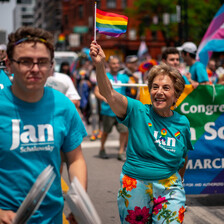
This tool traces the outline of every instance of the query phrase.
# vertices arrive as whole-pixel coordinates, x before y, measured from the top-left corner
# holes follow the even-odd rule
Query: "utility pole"
[[[184,0],[183,10],[184,12],[183,18],[184,22],[184,40],[185,42],[188,41],[188,0]]]
[[[182,25],[183,25],[182,22],[182,0],[178,0],[178,5],[176,7],[176,11],[178,26],[178,35],[179,37],[178,42],[178,46],[182,44],[182,38],[183,40],[182,32],[183,34]]]

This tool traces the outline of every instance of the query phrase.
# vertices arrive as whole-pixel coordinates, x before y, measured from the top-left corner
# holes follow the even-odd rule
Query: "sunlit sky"
[[[16,0],[10,0],[10,2],[3,2],[5,3],[0,2],[0,30],[6,30],[7,34],[7,35],[13,31],[13,10],[15,6],[16,2]]]

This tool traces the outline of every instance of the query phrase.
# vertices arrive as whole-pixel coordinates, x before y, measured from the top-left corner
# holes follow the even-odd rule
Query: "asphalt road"
[[[108,160],[103,160],[98,157],[98,153],[100,144],[100,140],[98,140],[91,142],[87,136],[82,144],[82,146],[84,155],[87,163],[88,173],[88,193],[100,217],[103,224],[118,224],[120,223],[116,200],[119,187],[119,178],[123,162],[117,160],[117,155],[119,143],[118,140],[118,135],[115,128],[114,128],[112,133],[110,134],[105,148],[110,157]],[[187,195],[187,211],[185,214],[184,224],[224,224],[224,194],[222,195]],[[90,134],[92,129],[88,126],[86,131]]]

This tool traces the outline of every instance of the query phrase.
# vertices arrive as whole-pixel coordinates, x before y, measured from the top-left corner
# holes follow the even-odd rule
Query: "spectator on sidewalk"
[[[69,76],[70,77],[71,76],[70,71],[70,66],[69,62],[65,61],[63,61],[60,66],[59,72],[62,73],[63,73]]]
[[[57,90],[61,92],[66,96],[73,102],[77,109],[79,108],[80,104],[81,97],[79,95],[75,87],[71,78],[67,75],[63,73],[55,72],[53,69],[52,74],[52,75],[48,77],[45,86],[47,86]]]
[[[90,96],[89,98],[91,110],[91,119],[92,133],[89,140],[94,141],[98,139],[101,139],[102,133],[101,129],[102,117],[100,113],[101,109],[101,103],[99,99],[95,96],[95,88],[97,84],[95,67],[91,72],[90,77],[90,81],[92,86]]]
[[[135,84],[140,82],[138,81],[142,82],[142,76],[141,78],[142,73],[138,71],[138,57],[135,55],[128,55],[125,60],[125,68],[119,71],[119,73],[128,75],[130,84]],[[137,95],[137,92],[138,88],[136,87],[129,87],[127,88],[126,89],[126,96],[128,96],[135,99]]]
[[[210,59],[208,62],[206,70],[208,74],[210,84],[216,84],[218,81],[218,75],[216,73],[216,61],[214,59]]]
[[[103,132],[101,138],[101,145],[99,153],[99,156],[104,159],[108,159],[108,156],[105,150],[105,145],[108,135],[112,130],[113,126],[116,126],[117,130],[120,134],[120,143],[119,150],[117,158],[118,160],[125,161],[126,159],[125,152],[125,148],[127,141],[128,135],[128,131],[127,127],[122,124],[118,123],[116,119],[116,115],[114,113],[111,109],[105,97],[101,95],[101,94],[97,85],[95,88],[95,94],[98,99],[101,100],[101,112],[102,116]],[[120,61],[118,57],[116,56],[110,56],[108,62],[109,67],[111,72],[107,72],[107,76],[111,83],[117,84],[128,83],[129,79],[127,75],[119,73],[120,65]],[[125,91],[126,87],[119,86],[115,86],[114,89],[121,94],[125,95]]]
[[[224,85],[224,59],[222,59],[220,63],[220,66],[217,68],[216,72],[218,76],[218,80],[217,84],[221,84]]]

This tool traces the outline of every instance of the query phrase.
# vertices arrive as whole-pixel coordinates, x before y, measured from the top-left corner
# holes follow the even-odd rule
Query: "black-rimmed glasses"
[[[23,58],[19,60],[11,59],[10,59],[11,61],[17,63],[17,64],[22,66],[28,70],[31,70],[34,66],[36,63],[38,66],[39,70],[46,71],[50,69],[52,67],[53,63],[53,62],[48,59],[42,58],[43,59],[38,59],[38,62],[33,62],[33,59],[31,58]]]

